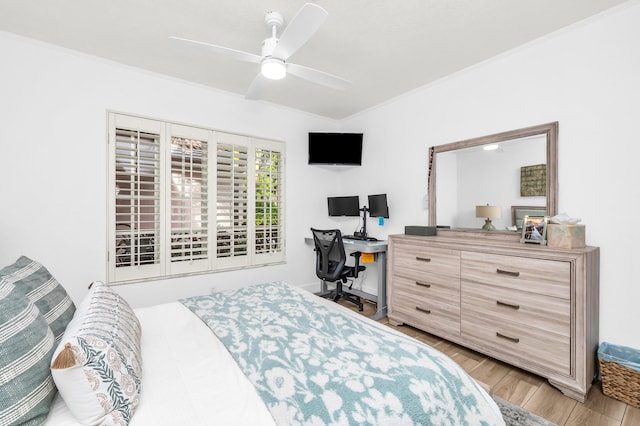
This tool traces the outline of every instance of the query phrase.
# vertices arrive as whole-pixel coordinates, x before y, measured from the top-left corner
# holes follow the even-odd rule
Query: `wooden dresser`
[[[598,339],[599,247],[578,249],[554,249],[543,246],[519,243],[514,235],[444,231],[433,237],[395,235],[389,236],[387,288],[389,322],[395,325],[407,324],[544,377],[566,395],[583,403],[596,373]]]

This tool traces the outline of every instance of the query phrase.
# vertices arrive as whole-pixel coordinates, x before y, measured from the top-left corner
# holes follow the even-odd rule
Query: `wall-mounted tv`
[[[309,132],[308,145],[309,151],[308,164],[350,165],[361,166],[361,161],[363,141],[363,133],[331,133]]]

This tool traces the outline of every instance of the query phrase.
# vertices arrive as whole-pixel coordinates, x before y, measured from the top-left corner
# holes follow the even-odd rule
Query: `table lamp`
[[[495,218],[497,219],[501,218],[501,210],[499,206],[492,206],[488,205],[482,206],[476,206],[476,217],[481,218],[486,218],[484,226],[481,228],[488,231],[495,230],[495,228],[491,221],[491,218]]]

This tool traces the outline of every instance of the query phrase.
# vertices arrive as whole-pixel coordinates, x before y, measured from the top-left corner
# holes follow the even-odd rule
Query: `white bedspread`
[[[129,426],[166,425],[274,425],[273,419],[252,385],[240,370],[224,346],[204,323],[178,302],[174,302],[135,310],[142,327],[143,380],[140,404]],[[45,425],[50,426],[78,425],[59,394]]]

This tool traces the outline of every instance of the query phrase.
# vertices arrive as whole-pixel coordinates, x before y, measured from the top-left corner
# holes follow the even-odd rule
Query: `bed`
[[[57,425],[100,424],[160,425],[277,425],[370,424],[374,425],[447,424],[500,425],[504,423],[498,407],[488,394],[452,360],[434,349],[390,328],[294,286],[280,282],[266,283],[134,310],[110,287],[96,281],[82,303],[72,309],[59,309],[68,305],[62,286],[56,285],[57,301],[46,303],[67,316],[73,311],[63,333],[47,332],[42,340],[54,340],[53,347],[44,357],[57,388],[50,396],[47,412],[39,412],[33,424]],[[0,270],[0,310],[25,282],[19,266]],[[46,311],[38,292],[23,291],[29,304]],[[44,315],[49,328],[61,325],[60,316]],[[30,270],[47,270],[36,262],[23,260]],[[0,405],[0,425],[13,423],[1,419],[9,410]]]

